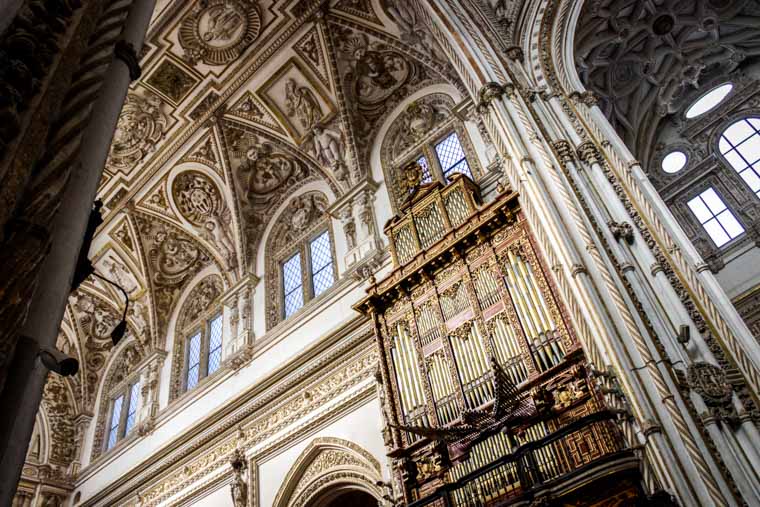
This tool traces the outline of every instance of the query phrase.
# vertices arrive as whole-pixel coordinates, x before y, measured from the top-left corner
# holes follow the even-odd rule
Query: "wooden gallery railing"
[[[559,455],[551,454],[550,445],[534,449],[529,442],[543,441],[566,424],[605,408],[595,393],[582,365],[586,362],[522,214],[516,192],[504,191],[488,204],[481,204],[477,187],[464,175],[454,175],[448,185],[433,183],[416,187],[401,210],[385,227],[395,267],[386,278],[369,286],[368,296],[354,307],[372,318],[380,351],[385,413],[389,424],[389,455],[394,458],[396,475],[405,485],[405,502],[415,501],[431,493],[445,483],[458,484],[467,477],[476,477],[483,496],[496,495],[503,489],[487,478],[477,470],[518,454],[511,466],[535,483],[535,472],[524,468],[520,460],[534,460],[564,473]],[[593,444],[585,451],[589,456],[599,454]],[[462,494],[474,486],[464,486],[451,493]]]

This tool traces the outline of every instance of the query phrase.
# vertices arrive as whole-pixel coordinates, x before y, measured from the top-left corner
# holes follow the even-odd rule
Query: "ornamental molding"
[[[360,477],[365,479],[365,483],[373,486],[383,479],[380,464],[371,454],[356,444],[342,439],[330,437],[318,437],[311,441],[305,450],[301,453],[283,481],[274,499],[273,506],[278,507],[300,506],[325,487],[325,482],[332,482],[326,479],[336,474],[353,473],[353,477]]]
[[[188,433],[172,444],[170,449],[134,470],[126,477],[106,488],[83,505],[99,505],[108,498],[110,502],[152,480],[159,480],[139,491],[145,506],[161,503],[194,482],[193,478],[207,475],[225,464],[230,452],[241,445],[246,449],[262,444],[287,426],[302,418],[373,375],[378,360],[368,326],[362,326],[343,338],[328,344],[323,342],[315,346],[315,350],[304,353],[296,362],[306,361],[299,365],[284,366],[275,378],[264,379],[253,389],[259,391],[258,395],[246,394],[248,402],[231,402],[230,405],[240,407],[229,414],[217,413],[212,415],[209,421],[197,424],[207,429],[200,438]],[[97,468],[89,468],[80,477],[80,481],[95,472]],[[348,363],[339,359],[347,354],[356,359]],[[300,430],[295,428],[289,431],[289,439]],[[328,367],[332,368],[317,378],[315,374],[323,372]],[[243,425],[242,441],[238,428]],[[311,393],[307,400],[303,392]],[[192,470],[193,474],[185,474],[185,470]],[[332,348],[323,350],[328,345]]]

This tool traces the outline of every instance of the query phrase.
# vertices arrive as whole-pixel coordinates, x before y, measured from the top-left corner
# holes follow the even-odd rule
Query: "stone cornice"
[[[150,458],[90,499],[84,505],[94,505],[121,490],[130,491],[156,477],[160,477],[168,471],[176,470],[179,463],[191,462],[206,446],[228,446],[230,442],[230,432],[255,414],[257,422],[278,410],[294,403],[293,397],[302,396],[305,388],[319,389],[320,380],[330,387],[329,380],[339,373],[366,359],[373,354],[373,341],[368,338],[369,327],[361,326],[352,330],[350,334],[337,341],[322,340],[273,374],[256,385],[248,392],[231,401],[214,414],[194,425],[193,429],[154,453]],[[314,397],[314,403],[326,401],[323,397],[333,393],[332,387],[340,389],[334,396],[346,389],[345,385],[338,383],[329,388],[326,394]],[[103,467],[99,465],[88,468],[80,476],[79,485],[92,476]],[[352,363],[336,360],[347,354],[358,359]],[[283,401],[282,396],[287,393],[295,393]],[[265,433],[259,430],[254,437],[259,438]],[[324,373],[327,366],[334,366]],[[267,412],[259,413],[266,406]],[[279,425],[285,427],[281,419]]]

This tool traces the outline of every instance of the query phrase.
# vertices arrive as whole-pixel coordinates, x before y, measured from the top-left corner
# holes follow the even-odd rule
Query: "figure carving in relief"
[[[319,121],[322,116],[322,110],[313,92],[308,88],[304,86],[300,86],[291,78],[286,81],[286,106],[288,116],[296,116],[303,129],[309,130]]]
[[[105,260],[104,263],[112,278],[111,279],[123,288],[129,294],[131,294],[137,290],[138,286],[132,277],[130,272],[125,265],[115,258],[112,257]]]
[[[340,181],[345,180],[348,176],[345,162],[343,154],[344,150],[344,146],[341,133],[325,127],[318,122],[311,130],[311,134],[313,138],[313,155],[324,165],[332,170],[336,178]]]
[[[254,146],[246,151],[245,160],[240,168],[241,173],[247,173],[248,186],[249,192],[257,194],[265,194],[277,188],[287,180],[298,172],[298,168],[294,161],[284,155],[273,152],[272,146],[268,143],[262,143]]]
[[[207,42],[218,41],[226,42],[231,40],[244,21],[243,16],[238,12],[228,5],[221,4],[210,9],[207,13],[205,27],[199,29],[202,39]]]
[[[347,39],[341,45],[341,49],[351,61],[353,66],[353,82],[354,92],[364,105],[381,103],[406,82],[410,74],[410,67],[401,54],[384,48],[382,44],[370,44],[365,34],[358,34]]]
[[[405,0],[383,0],[386,11],[397,25],[401,34],[401,39],[405,42],[423,51],[427,56],[435,58],[434,50],[435,44],[432,36],[425,25],[419,19],[417,13],[409,1]]]

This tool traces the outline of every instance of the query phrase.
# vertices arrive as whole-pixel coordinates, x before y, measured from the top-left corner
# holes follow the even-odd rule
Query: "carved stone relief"
[[[231,214],[220,191],[214,182],[206,175],[199,171],[184,171],[177,176],[173,182],[172,189],[172,197],[181,215],[195,227],[201,237],[216,247],[228,269],[232,269],[237,266],[236,253],[232,235],[232,229]]]
[[[154,149],[157,142],[162,139],[167,126],[167,117],[162,111],[162,102],[158,97],[147,91],[142,94],[131,92],[127,95],[116,129],[106,166],[108,170],[129,173],[150,151]]]
[[[261,21],[258,9],[254,3],[241,0],[209,0],[204,2],[198,2],[182,23],[179,34],[180,43],[185,51],[185,57],[192,63],[200,61],[209,65],[224,65],[234,60],[259,37]]]
[[[170,60],[166,58],[145,81],[175,104],[179,104],[198,82],[197,78],[192,76]]]
[[[161,347],[166,338],[168,319],[184,286],[199,271],[212,262],[212,258],[206,250],[190,236],[176,227],[160,219],[139,213],[134,213],[148,266],[153,302],[153,319],[156,324],[157,346]]]

